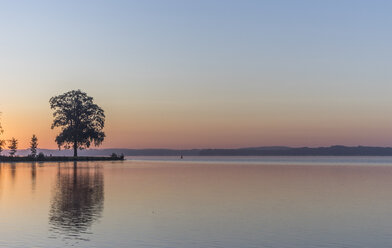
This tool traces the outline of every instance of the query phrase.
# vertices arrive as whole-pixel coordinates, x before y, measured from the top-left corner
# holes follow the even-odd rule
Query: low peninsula
[[[121,155],[113,154],[110,156],[80,156],[76,157],[70,156],[35,156],[37,157],[29,156],[0,156],[0,163],[3,162],[57,162],[78,161],[120,161],[124,160],[124,155]]]

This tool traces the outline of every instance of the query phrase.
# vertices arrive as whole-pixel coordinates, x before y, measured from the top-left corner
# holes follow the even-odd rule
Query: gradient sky
[[[37,134],[41,148],[57,148],[54,139],[57,131],[50,129],[52,119],[48,101],[50,97],[75,89],[81,89],[95,98],[96,103],[107,112],[106,130],[107,138],[102,147],[146,148],[155,147],[186,148],[260,146],[269,145],[314,146],[339,144],[392,146],[392,1],[333,0],[327,1],[295,1],[291,0],[249,1],[210,0],[200,1],[149,1],[0,1],[0,108],[5,138],[17,137],[22,148],[27,147],[31,134]]]

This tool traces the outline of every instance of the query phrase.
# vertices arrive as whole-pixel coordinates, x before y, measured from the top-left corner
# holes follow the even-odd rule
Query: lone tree
[[[77,157],[77,150],[80,149],[89,148],[92,143],[96,146],[99,146],[103,141],[105,137],[105,133],[103,131],[105,119],[104,111],[97,105],[93,103],[93,98],[80,90],[72,90],[61,95],[50,98],[50,106],[54,111],[53,115],[54,119],[51,128],[60,127],[61,131],[58,135],[55,140],[59,147],[59,149],[63,146],[68,150],[72,145],[74,152],[74,157]]]
[[[8,147],[10,151],[9,152],[9,153],[11,157],[15,156],[16,152],[17,152],[18,144],[18,140],[13,137],[12,137],[10,141],[9,139],[9,145]]]
[[[30,146],[31,156],[36,157],[37,153],[38,141],[38,139],[35,134],[32,137],[30,142]]]

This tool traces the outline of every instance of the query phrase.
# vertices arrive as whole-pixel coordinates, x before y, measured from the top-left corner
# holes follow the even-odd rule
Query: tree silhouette
[[[30,146],[31,155],[34,157],[36,157],[38,144],[38,139],[34,133],[31,139]]]
[[[103,131],[105,119],[104,111],[97,105],[93,103],[93,98],[80,90],[72,90],[61,95],[53,97],[49,100],[51,109],[55,109],[53,115],[54,119],[51,128],[60,127],[61,131],[55,140],[60,149],[63,145],[68,150],[72,145],[74,152],[74,157],[77,157],[77,150],[87,148],[93,143],[95,146],[99,146],[103,141],[105,137],[105,133]]]
[[[13,137],[12,137],[10,141],[9,139],[9,144],[8,148],[10,149],[10,153],[9,151],[10,156],[13,156],[11,157],[15,156],[15,155],[17,151],[18,145],[18,140]]]
[[[0,156],[2,152],[5,145],[5,140],[0,140]]]
[[[2,152],[5,145],[5,140],[4,140],[0,138],[0,155],[1,153]],[[0,123],[0,136],[2,135],[4,131],[2,127],[1,122]],[[1,115],[1,111],[0,113]]]

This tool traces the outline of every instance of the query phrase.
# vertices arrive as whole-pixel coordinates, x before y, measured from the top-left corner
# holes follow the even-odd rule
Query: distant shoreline
[[[81,150],[79,153],[81,157],[90,157],[92,161],[97,157],[104,158],[109,157],[113,154],[122,154],[125,156],[206,156],[392,156],[392,147],[353,146],[347,146],[335,145],[337,146],[321,147],[290,147],[280,146],[258,147],[251,147],[228,149],[214,148],[216,149],[175,149],[157,148],[153,149],[149,148],[145,149],[124,149],[119,148],[105,149],[89,149]],[[72,158],[67,160],[73,160],[72,152],[73,151],[67,150],[41,149],[37,149],[37,153],[42,153],[51,162],[50,156],[60,159],[62,162],[65,157]],[[20,157],[28,157],[30,150],[27,149],[23,150],[18,150],[17,153]],[[0,156],[0,160],[5,157]],[[6,154],[7,154],[7,151],[2,151]]]

